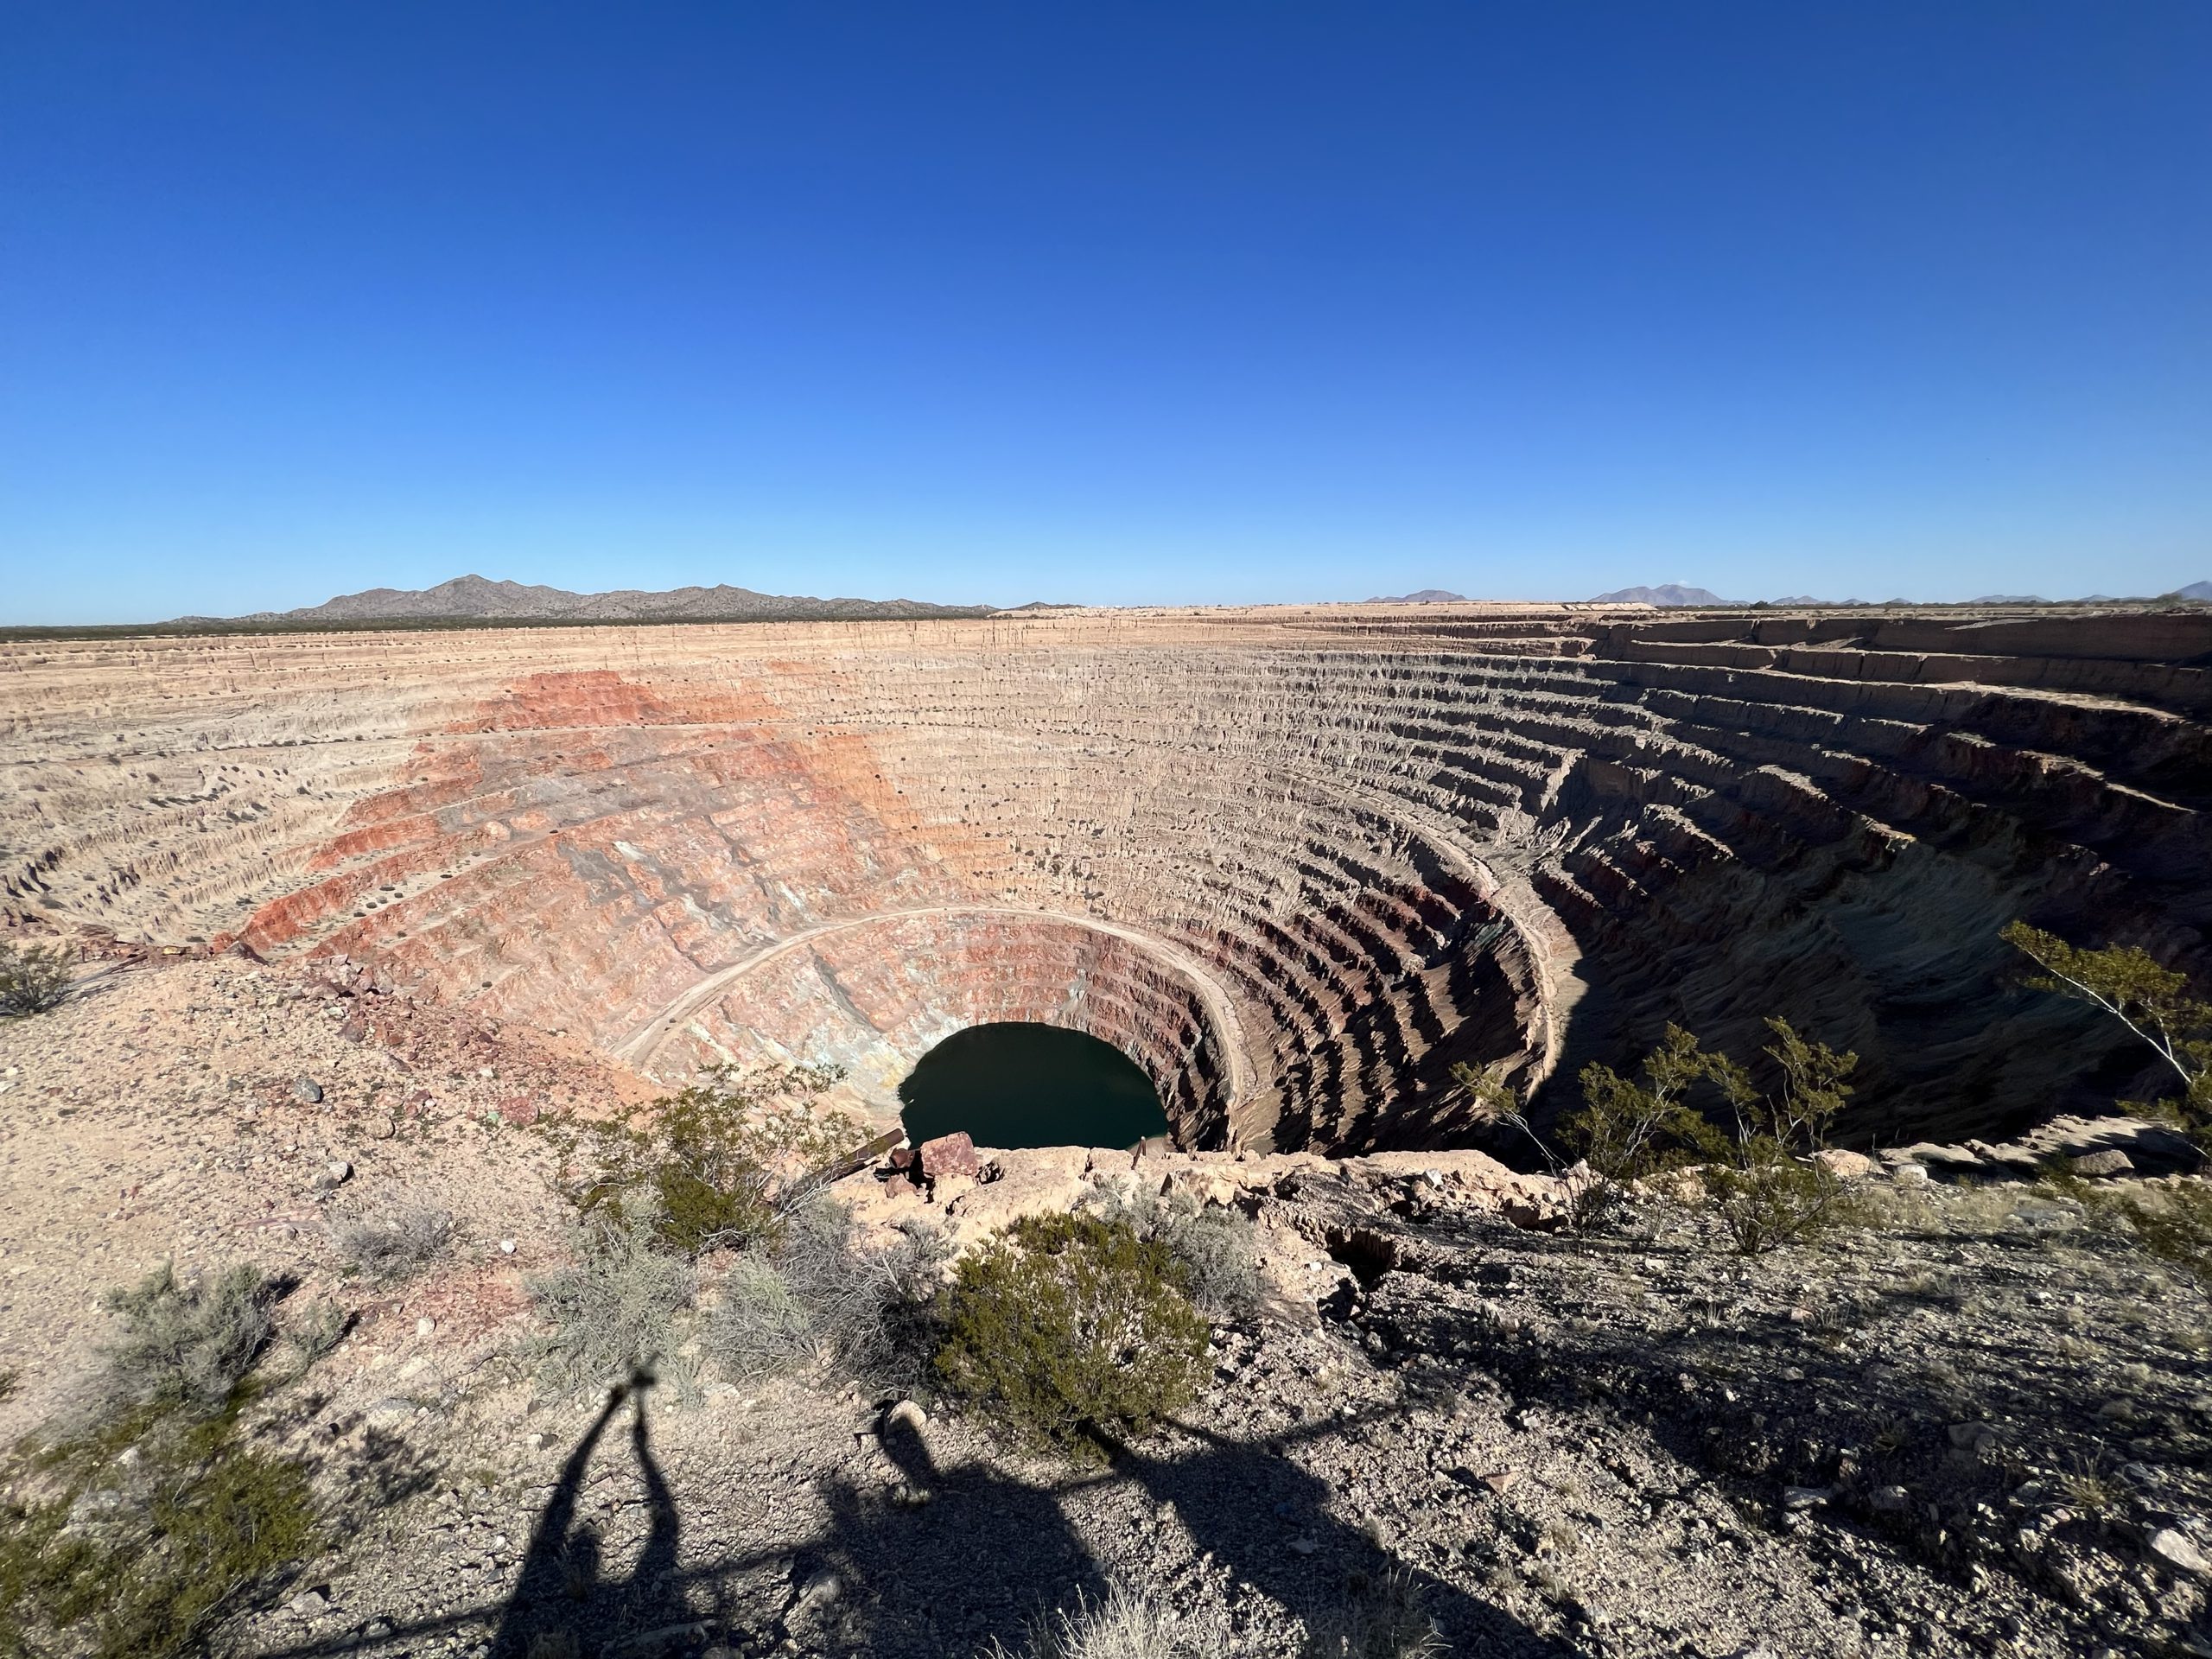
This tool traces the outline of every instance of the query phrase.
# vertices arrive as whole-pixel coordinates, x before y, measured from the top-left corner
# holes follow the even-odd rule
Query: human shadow
[[[1432,1572],[1414,1567],[1392,1554],[1377,1536],[1330,1511],[1330,1485],[1285,1455],[1288,1445],[1356,1433],[1357,1421],[1313,1427],[1262,1440],[1238,1440],[1189,1423],[1177,1426],[1205,1448],[1189,1457],[1160,1457],[1118,1442],[1114,1446],[1116,1471],[1138,1484],[1154,1503],[1170,1506],[1195,1545],[1304,1624],[1325,1650],[1334,1637],[1352,1654],[1386,1650],[1377,1634],[1395,1626],[1406,1643],[1421,1624],[1432,1624],[1446,1653],[1498,1659],[1531,1659],[1579,1651],[1535,1630],[1512,1614]]]
[[[995,1642],[1019,1650],[1027,1625],[1052,1608],[1099,1599],[1108,1588],[1105,1576],[1071,1527],[1054,1493],[984,1469],[941,1469],[916,1423],[896,1415],[883,1425],[879,1442],[899,1483],[839,1482],[824,1492],[831,1520],[820,1544],[796,1578],[802,1586],[836,1574],[838,1602],[810,1605],[804,1587],[785,1619],[786,1633],[800,1638],[832,1637],[833,1650],[864,1652],[872,1659],[928,1659],[988,1649]],[[840,1618],[865,1622],[865,1628],[825,1629]],[[866,1611],[837,1610],[857,1600],[855,1592],[865,1592]]]
[[[654,1377],[641,1367],[624,1383],[611,1388],[601,1410],[563,1464],[552,1492],[535,1522],[512,1592],[502,1610],[490,1646],[491,1659],[526,1659],[541,1638],[553,1639],[619,1623],[633,1630],[662,1628],[682,1623],[689,1614],[678,1566],[679,1515],[672,1493],[652,1449],[645,1400]],[[649,1529],[636,1566],[619,1585],[601,1583],[605,1544],[594,1522],[577,1518],[581,1498],[593,1458],[617,1413],[626,1401],[633,1405],[631,1444],[645,1491]]]

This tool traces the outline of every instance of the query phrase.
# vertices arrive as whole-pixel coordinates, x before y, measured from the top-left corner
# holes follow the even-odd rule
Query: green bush
[[[1708,1166],[1701,1172],[1701,1179],[1715,1213],[1737,1251],[1750,1255],[1807,1240],[1860,1215],[1859,1205],[1845,1182],[1821,1164],[1800,1160],[1771,1137],[1758,1136],[1738,1146],[1731,1160]]]
[[[0,1016],[26,1016],[50,1010],[66,998],[71,981],[71,956],[62,945],[22,945],[0,939]]]
[[[2057,937],[2016,920],[2002,931],[2001,937],[2045,971],[2027,980],[2028,986],[2084,1002],[2112,1018],[2153,1052],[2180,1088],[2179,1095],[2149,1103],[2121,1102],[2123,1109],[2173,1122],[2202,1141],[2212,1141],[2212,1001],[2195,995],[2185,975],[2164,967],[2141,948],[2112,945],[2094,949],[2073,946]]]
[[[60,1443],[24,1450],[25,1465],[10,1471],[17,1499],[0,1508],[0,1659],[72,1652],[107,1659],[158,1659],[204,1649],[216,1623],[276,1590],[295,1562],[317,1548],[315,1511],[306,1471],[296,1462],[247,1446],[239,1422],[246,1409],[288,1380],[288,1373],[255,1372],[276,1331],[272,1309],[281,1289],[254,1268],[239,1263],[181,1284],[168,1265],[107,1299],[123,1329],[109,1349],[105,1414]],[[294,1375],[342,1334],[343,1319],[327,1306],[308,1311],[291,1339],[301,1353]]]
[[[1669,1023],[1660,1046],[1643,1061],[1641,1082],[1621,1076],[1601,1064],[1587,1065],[1579,1077],[1585,1104],[1560,1122],[1560,1141],[1587,1166],[1587,1175],[1569,1178],[1569,1220],[1578,1229],[1605,1220],[1633,1185],[1697,1161],[1725,1156],[1726,1139],[1688,1101],[1690,1088],[1712,1075],[1713,1057],[1700,1051],[1693,1034]]]
[[[785,1216],[818,1189],[818,1175],[868,1141],[868,1128],[848,1113],[822,1111],[815,1103],[842,1075],[833,1068],[796,1066],[767,1071],[722,1068],[708,1082],[644,1108],[628,1108],[608,1122],[563,1119],[547,1128],[562,1150],[569,1193],[581,1212],[625,1230],[643,1228],[667,1249],[690,1258],[715,1248],[744,1249],[778,1235]]]
[[[944,1339],[935,1364],[949,1388],[1024,1440],[1086,1457],[1097,1457],[1110,1433],[1141,1433],[1191,1400],[1203,1371],[1209,1328],[1187,1299],[1187,1272],[1161,1241],[1140,1237],[1129,1225],[1084,1214],[1025,1218],[961,1262],[950,1294]]]
[[[10,1659],[58,1651],[89,1652],[99,1659],[162,1659],[202,1647],[213,1623],[281,1581],[286,1568],[317,1547],[315,1508],[305,1472],[298,1464],[240,1445],[233,1419],[228,1414],[184,1433],[162,1424],[135,1444],[137,1457],[116,1485],[113,1437],[103,1437],[50,1462],[68,1468],[63,1491],[43,1503],[0,1510],[0,1655]]]
[[[2074,1174],[2070,1160],[2061,1160],[2045,1169],[2038,1184],[2047,1191],[2080,1204],[2088,1222],[2132,1235],[2137,1245],[2152,1256],[2187,1273],[2212,1289],[2212,1185],[2195,1178],[2131,1193],[2115,1192]]]
[[[1762,1093],[1745,1067],[1725,1054],[1703,1051],[1693,1034],[1670,1023],[1658,1048],[1643,1060],[1638,1082],[1594,1063],[1580,1074],[1585,1105],[1561,1123],[1561,1140],[1586,1161],[1587,1173],[1569,1179],[1569,1217],[1578,1228],[1601,1220],[1635,1184],[1695,1166],[1700,1184],[1737,1250],[1751,1255],[1808,1238],[1851,1217],[1856,1207],[1843,1182],[1810,1157],[1825,1145],[1828,1128],[1853,1091],[1847,1080],[1858,1057],[1803,1039],[1783,1019],[1766,1020],[1777,1040],[1762,1052],[1778,1075],[1779,1088]],[[1732,1135],[1694,1103],[1692,1091],[1700,1091],[1732,1121]]]

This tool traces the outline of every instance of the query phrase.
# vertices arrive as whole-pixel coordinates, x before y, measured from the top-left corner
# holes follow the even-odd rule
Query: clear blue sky
[[[2158,591],[2212,575],[2212,6],[2201,0],[1992,3],[1017,4],[194,3],[3,3],[0,23],[0,620],[117,620],[298,606],[370,584],[421,586],[464,571],[587,588],[728,582],[769,590],[995,602],[1349,599],[1433,584],[1482,595],[1577,597],[1630,582],[1688,581],[1735,596]]]

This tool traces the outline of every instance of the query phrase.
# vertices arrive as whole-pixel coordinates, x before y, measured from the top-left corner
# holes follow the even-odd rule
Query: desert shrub
[[[2193,1180],[2164,1186],[2153,1196],[2125,1196],[2119,1200],[2120,1211],[2131,1222],[2141,1247],[2151,1255],[2187,1272],[2207,1285],[2212,1285],[2212,1188]]]
[[[1203,1366],[1209,1330],[1185,1295],[1186,1271],[1162,1242],[1141,1237],[1128,1224],[1085,1215],[1060,1214],[1023,1219],[961,1262],[950,1294],[945,1337],[935,1366],[950,1389],[1023,1440],[1084,1456],[1096,1456],[1107,1433],[1142,1433],[1192,1398]]]
[[[1689,1101],[1690,1089],[1713,1073],[1714,1057],[1703,1052],[1693,1034],[1670,1023],[1659,1046],[1643,1059],[1640,1080],[1623,1077],[1602,1064],[1592,1063],[1579,1076],[1584,1104],[1560,1123],[1560,1140],[1586,1167],[1567,1173],[1567,1211],[1570,1225],[1579,1230],[1606,1220],[1633,1185],[1695,1162],[1726,1155],[1726,1140]]]
[[[327,1298],[320,1298],[308,1306],[283,1334],[283,1381],[297,1380],[335,1350],[351,1329],[353,1321],[340,1305]]]
[[[2079,1203],[2088,1223],[2130,1236],[2143,1251],[2190,1274],[2208,1287],[2212,1287],[2212,1185],[2195,1178],[2130,1192],[2085,1180],[2072,1171],[2069,1162],[2056,1160],[2041,1175],[2037,1185],[2046,1192]]]
[[[1123,1585],[1115,1585],[1096,1604],[1081,1599],[1073,1612],[1063,1608],[1033,1623],[1018,1655],[995,1639],[982,1659],[1211,1659],[1228,1649],[1232,1633],[1219,1612],[1209,1611],[1179,1618],[1162,1597]]]
[[[2121,1102],[2122,1108],[2176,1122],[2202,1141],[2212,1135],[2212,1002],[2194,995],[2185,975],[2164,967],[2140,948],[2116,946],[2088,949],[2071,945],[2056,936],[2015,920],[2000,936],[2044,970],[2027,980],[2029,986],[2084,1002],[2118,1021],[2155,1052],[2177,1084],[2179,1093],[2151,1103]]]
[[[397,1283],[412,1276],[442,1257],[450,1247],[454,1222],[449,1211],[426,1205],[406,1205],[376,1216],[351,1218],[334,1224],[330,1232],[335,1248],[353,1270],[381,1284]]]
[[[102,1412],[60,1442],[26,1451],[14,1490],[38,1495],[0,1506],[0,1659],[76,1651],[103,1659],[159,1659],[203,1649],[217,1621],[250,1605],[282,1584],[291,1565],[316,1548],[315,1509],[305,1469],[295,1461],[247,1446],[239,1427],[242,1413],[287,1379],[254,1372],[274,1333],[273,1306],[283,1287],[242,1263],[181,1284],[168,1265],[106,1299],[123,1325],[109,1352]],[[312,1348],[325,1341],[331,1325],[312,1309],[293,1339]]]
[[[1425,1611],[1414,1580],[1403,1567],[1394,1567],[1377,1580],[1353,1585],[1340,1605],[1308,1621],[1304,1659],[1431,1659],[1447,1651],[1433,1618]]]
[[[1103,1217],[1128,1224],[1140,1236],[1163,1243],[1183,1269],[1185,1290],[1193,1303],[1210,1318],[1224,1320],[1252,1317],[1262,1308],[1264,1298],[1257,1230],[1243,1212],[1228,1205],[1202,1204],[1194,1195],[1125,1184],[1100,1189],[1090,1206]]]
[[[706,1324],[703,1351],[733,1376],[750,1379],[818,1362],[834,1363],[873,1382],[906,1385],[919,1381],[935,1338],[932,1312],[950,1249],[939,1234],[911,1228],[882,1250],[865,1251],[855,1247],[849,1213],[835,1202],[818,1197],[791,1212],[778,1238],[740,1255],[720,1281],[718,1304]]]
[[[1763,1137],[1740,1146],[1732,1160],[1710,1166],[1702,1173],[1702,1181],[1715,1215],[1738,1252],[1750,1255],[1804,1241],[1860,1215],[1856,1198],[1843,1181],[1823,1166],[1794,1158],[1778,1143]]]
[[[315,1514],[306,1473],[296,1463],[244,1446],[228,1414],[181,1433],[156,1431],[137,1443],[138,1455],[116,1486],[114,1457],[95,1459],[77,1447],[61,1491],[42,1503],[0,1511],[0,1655],[9,1659],[61,1650],[89,1653],[98,1659],[159,1659],[201,1649],[214,1624],[282,1582],[289,1566],[315,1548]]]
[[[71,976],[69,951],[62,945],[19,945],[12,941],[0,940],[0,1017],[22,1017],[47,1011],[59,1005],[67,994]]]
[[[528,1289],[548,1329],[532,1345],[542,1384],[556,1391],[570,1391],[603,1382],[672,1353],[677,1345],[679,1318],[694,1302],[697,1286],[694,1267],[655,1248],[650,1237],[605,1225],[585,1230],[577,1241],[577,1261],[531,1280]]]
[[[706,1321],[703,1350],[734,1380],[750,1380],[796,1368],[816,1352],[815,1333],[810,1313],[775,1262],[749,1252],[734,1262],[719,1283],[717,1306]]]
[[[106,1351],[109,1391],[119,1404],[207,1413],[221,1408],[250,1373],[276,1331],[273,1307],[281,1289],[253,1266],[236,1262],[188,1283],[179,1283],[171,1263],[165,1262],[134,1287],[109,1292],[105,1304],[123,1322],[123,1329]]]
[[[1763,1051],[1779,1077],[1779,1087],[1762,1092],[1745,1067],[1725,1054],[1703,1051],[1691,1033],[1672,1024],[1633,1080],[1593,1063],[1580,1074],[1585,1105],[1561,1124],[1561,1140],[1587,1164],[1587,1173],[1569,1182],[1569,1219],[1579,1227],[1602,1220],[1633,1185],[1696,1166],[1700,1186],[1735,1249],[1748,1255],[1808,1239],[1855,1214],[1855,1199],[1832,1172],[1808,1160],[1824,1145],[1829,1126],[1853,1091],[1847,1080],[1858,1057],[1803,1039],[1783,1019],[1766,1021],[1777,1041]],[[1694,1103],[1693,1090],[1702,1090],[1732,1122],[1732,1134]]]
[[[1584,1105],[1562,1122],[1560,1138],[1600,1179],[1624,1186],[1717,1149],[1716,1131],[1687,1099],[1691,1087],[1709,1075],[1713,1058],[1700,1049],[1693,1034],[1670,1023],[1660,1045],[1642,1063],[1640,1082],[1622,1077],[1601,1064],[1589,1064],[1580,1075]]]
[[[796,1066],[768,1070],[719,1069],[708,1082],[645,1108],[629,1108],[607,1122],[563,1119],[547,1129],[562,1148],[566,1189],[581,1212],[625,1230],[643,1228],[670,1250],[692,1258],[718,1246],[741,1249],[778,1234],[785,1217],[819,1189],[822,1175],[869,1141],[867,1128],[849,1114],[821,1110],[816,1103],[842,1074],[834,1068]]]

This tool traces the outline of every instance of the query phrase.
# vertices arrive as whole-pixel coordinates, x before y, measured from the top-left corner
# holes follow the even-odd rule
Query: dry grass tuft
[[[377,1215],[334,1223],[330,1231],[334,1246],[354,1270],[382,1284],[396,1283],[413,1276],[442,1258],[449,1249],[454,1223],[448,1211],[424,1205],[409,1205]]]
[[[1217,1611],[1179,1620],[1160,1600],[1143,1592],[1116,1585],[1096,1603],[1080,1601],[1072,1614],[1065,1608],[1035,1623],[1018,1654],[995,1641],[982,1659],[1211,1659],[1228,1648],[1230,1632]]]

